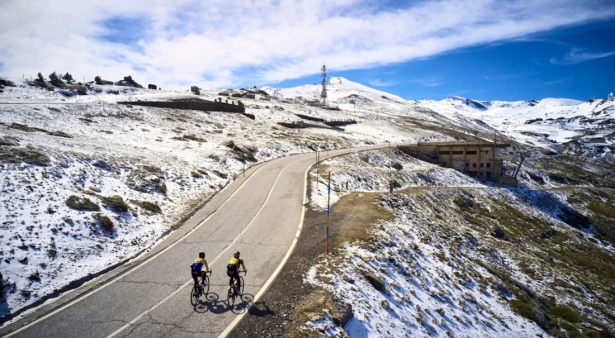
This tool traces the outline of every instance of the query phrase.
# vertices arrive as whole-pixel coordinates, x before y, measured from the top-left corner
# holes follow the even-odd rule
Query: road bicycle
[[[233,283],[231,285],[231,281],[229,281],[229,288],[227,294],[227,302],[229,306],[233,306],[235,303],[236,297],[242,297],[237,294],[238,291],[241,291],[242,295],[245,284],[243,276],[239,275],[238,279],[240,280],[241,288],[242,289],[238,290],[237,285],[237,281],[236,279],[232,279]],[[243,273],[245,277],[246,271],[241,271],[237,274],[239,274]]]
[[[203,275],[200,280],[197,284],[192,287],[190,298],[191,296],[191,302],[192,306],[196,306],[198,304],[199,298],[203,295],[207,295],[209,290],[210,284],[210,280],[209,276],[211,275],[211,270],[203,272]],[[203,285],[203,288],[201,288],[201,285]]]

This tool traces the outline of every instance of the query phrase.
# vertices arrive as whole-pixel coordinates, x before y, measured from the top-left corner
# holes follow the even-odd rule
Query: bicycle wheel
[[[244,288],[245,285],[243,276],[240,276],[241,287],[239,291],[241,291],[242,295],[243,294]]]
[[[203,293],[205,295],[207,295],[209,290],[210,285],[210,281],[208,276],[204,276],[203,279],[204,284]]]
[[[191,303],[193,307],[197,305],[200,297],[200,291],[198,285],[194,285],[191,291],[190,297],[191,299]]]
[[[228,290],[227,297],[227,302],[230,307],[234,306],[235,300],[236,294],[235,296],[234,287],[232,286],[230,286]]]

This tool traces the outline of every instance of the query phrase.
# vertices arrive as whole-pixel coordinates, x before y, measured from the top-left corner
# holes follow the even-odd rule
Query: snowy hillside
[[[615,246],[595,230],[579,231],[563,213],[575,194],[574,190],[563,190],[557,182],[544,183],[539,189],[526,188],[532,184],[529,175],[522,179],[524,188],[508,189],[482,184],[451,169],[430,165],[394,150],[365,153],[326,161],[321,166],[331,172],[333,229],[336,245],[333,255],[323,255],[320,261],[304,274],[305,282],[326,290],[332,297],[351,305],[353,316],[343,329],[334,323],[342,316],[336,308],[327,308],[320,314],[308,313],[299,331],[305,334],[315,331],[327,336],[372,337],[533,337],[560,336],[582,332],[607,337],[615,328],[612,312],[614,306],[602,302],[613,295],[608,283],[611,273],[585,266],[588,258],[603,267],[615,261]],[[389,210],[392,215],[369,227],[369,236],[363,241],[345,238],[350,233],[344,220],[346,198],[371,201],[364,209]],[[310,200],[314,208],[326,209],[326,189],[319,189],[313,184]],[[389,194],[387,184],[391,179],[399,182],[395,194]],[[361,221],[360,215],[350,215],[352,227]],[[558,244],[563,243],[578,260],[567,258],[569,253]],[[578,315],[573,309],[583,309]]]
[[[557,99],[549,98],[538,101],[526,102],[522,101],[512,102],[495,101],[489,102],[470,100],[458,97],[452,97],[439,101],[421,101],[420,106],[430,109],[453,120],[467,123],[467,119],[479,120],[494,128],[507,137],[525,144],[538,146],[553,151],[577,155],[585,155],[591,158],[599,157],[615,164],[615,100],[611,98],[590,100],[585,102],[567,99]]]
[[[0,249],[3,298],[0,304],[0,317],[7,316],[56,292],[64,291],[71,281],[80,280],[134,256],[158,242],[189,212],[222,188],[247,165],[294,153],[375,144],[410,142],[435,133],[414,128],[403,128],[374,114],[351,109],[337,112],[320,110],[300,104],[244,99],[246,112],[255,116],[255,120],[236,114],[119,105],[117,101],[166,100],[195,96],[189,92],[153,90],[113,85],[90,85],[83,96],[77,90],[43,87],[27,80],[13,79],[11,85],[3,85],[0,94]],[[343,129],[334,129],[320,123],[319,128],[289,129],[277,124],[303,122],[297,113],[327,120],[352,119],[358,122]],[[214,100],[219,90],[203,90],[199,98]]]
[[[79,89],[43,87],[27,80],[14,79],[0,88],[0,290],[0,323],[46,297],[70,290],[69,284],[121,263],[154,246],[181,223],[182,218],[234,179],[245,166],[290,154],[381,144],[412,143],[419,141],[475,139],[518,141],[504,158],[507,170],[515,167],[517,151],[537,152],[536,148],[573,156],[569,160],[581,163],[560,162],[556,170],[539,154],[527,160],[520,173],[521,188],[500,191],[448,169],[444,169],[398,154],[355,155],[327,164],[336,168],[334,203],[350,193],[369,194],[387,191],[390,180],[397,180],[401,189],[416,189],[416,194],[395,199],[384,197],[375,202],[396,217],[382,224],[369,254],[361,243],[342,249],[348,260],[356,263],[330,278],[339,287],[331,289],[324,272],[309,275],[308,281],[333,292],[347,292],[358,305],[356,318],[364,323],[351,322],[352,332],[377,334],[385,322],[410,327],[418,333],[450,331],[461,335],[478,334],[488,327],[506,335],[517,330],[533,334],[542,329],[515,314],[504,302],[491,306],[498,284],[484,280],[505,278],[479,267],[464,270],[464,276],[452,278],[453,270],[483,256],[471,247],[451,249],[451,239],[467,230],[479,234],[481,229],[466,225],[473,218],[452,205],[456,199],[469,205],[488,205],[476,211],[505,209],[505,219],[532,218],[531,228],[547,231],[541,221],[552,222],[559,232],[584,237],[588,250],[613,250],[601,235],[610,238],[615,204],[603,190],[610,185],[613,154],[615,102],[611,99],[580,102],[556,98],[529,102],[477,101],[454,96],[440,101],[408,101],[342,78],[330,78],[329,103],[340,108],[340,112],[310,107],[303,101],[319,98],[320,84],[288,88],[261,88],[272,96],[268,100],[240,99],[253,119],[240,114],[169,109],[117,104],[121,101],[169,100],[195,97],[192,93],[94,84]],[[389,292],[361,292],[362,284],[345,285],[339,278],[359,280],[355,267],[388,273]],[[548,270],[520,266],[521,270],[533,269],[543,274],[515,275],[525,284],[541,278],[537,292],[548,298]],[[573,219],[583,221],[579,233],[566,227],[557,212],[574,208]],[[580,301],[579,293],[591,291],[579,286],[572,301],[597,311],[591,319],[604,326],[602,311]],[[392,261],[375,258],[392,250],[404,256],[405,272]],[[542,189],[555,191],[543,208],[531,205]],[[324,207],[324,190],[312,187],[311,201],[316,209]],[[206,89],[197,97],[208,100],[220,99],[218,89]],[[456,300],[439,314],[436,298]],[[324,122],[339,120],[357,122],[334,129]],[[592,292],[606,292],[597,276],[590,286]],[[401,233],[406,236],[393,246],[383,244]],[[523,205],[521,214],[505,208],[509,205]],[[483,215],[480,222],[494,227],[493,219]],[[431,312],[415,307],[417,296]],[[328,263],[322,262],[311,271],[326,271]],[[404,299],[403,293],[416,287],[415,294]],[[565,282],[578,287],[580,277]],[[420,315],[429,322],[423,332]],[[597,187],[596,191],[565,190]],[[443,255],[450,259],[436,260],[433,255]],[[453,209],[441,210],[441,201]],[[399,163],[405,170],[391,170]],[[530,249],[540,253],[543,248],[535,246]],[[441,237],[443,226],[449,231]]]

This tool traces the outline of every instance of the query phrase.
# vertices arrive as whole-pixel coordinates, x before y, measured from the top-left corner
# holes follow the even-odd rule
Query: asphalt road
[[[177,231],[150,252],[113,273],[67,296],[0,330],[0,334],[17,337],[218,337],[235,324],[247,310],[255,296],[266,289],[269,281],[274,279],[277,269],[282,268],[284,257],[292,251],[293,242],[298,237],[302,221],[307,169],[315,162],[315,153],[281,158],[252,168],[216,196]],[[190,302],[191,280],[189,266],[200,251],[206,251],[212,274],[209,298],[193,308]],[[245,301],[231,308],[226,303],[228,284],[226,265],[235,250],[240,250],[248,271],[245,280]],[[331,156],[348,152],[348,149],[329,152]]]

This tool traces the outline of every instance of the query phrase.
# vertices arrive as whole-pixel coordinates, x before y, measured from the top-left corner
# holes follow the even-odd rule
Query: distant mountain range
[[[591,158],[602,158],[615,164],[615,100],[611,94],[605,98],[585,101],[563,98],[545,98],[540,100],[522,101],[486,101],[474,100],[458,96],[452,96],[439,101],[431,100],[405,100],[398,96],[363,85],[341,77],[331,77],[328,87],[328,102],[333,105],[361,107],[407,114],[412,116],[438,120],[446,124],[453,124],[481,130],[490,133],[495,129],[502,135],[521,143],[541,147],[551,151],[587,156]],[[267,93],[277,93],[281,98],[294,99],[299,97],[312,100],[320,98],[321,84],[315,84],[289,88],[263,87]]]

